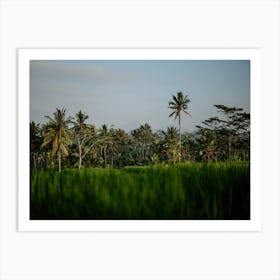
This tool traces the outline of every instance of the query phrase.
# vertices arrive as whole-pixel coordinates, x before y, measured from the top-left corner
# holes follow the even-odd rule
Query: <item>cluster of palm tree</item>
[[[61,172],[62,162],[64,167],[75,167],[80,169],[84,167],[110,167],[120,168],[126,166],[141,166],[146,165],[176,163],[190,161],[249,160],[250,148],[250,114],[244,113],[242,108],[229,107],[222,105],[214,105],[222,114],[224,118],[215,117],[204,121],[202,126],[197,126],[197,131],[193,133],[182,133],[181,130],[183,113],[189,116],[188,107],[190,100],[188,96],[179,91],[176,95],[172,95],[172,101],[169,102],[168,107],[173,112],[168,116],[178,120],[178,128],[173,126],[166,129],[154,132],[148,122],[129,132],[104,124],[98,129],[92,124],[87,124],[88,115],[80,110],[74,118],[66,115],[66,108],[56,109],[52,117],[46,116],[47,122],[42,125],[30,122],[30,169],[37,169],[56,168]]]

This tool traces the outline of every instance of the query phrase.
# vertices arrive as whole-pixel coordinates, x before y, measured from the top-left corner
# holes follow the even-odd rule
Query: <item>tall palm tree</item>
[[[182,92],[178,92],[177,95],[178,96],[172,95],[172,101],[169,102],[169,105],[168,108],[174,111],[168,116],[170,117],[174,116],[174,120],[176,120],[178,117],[179,129],[179,140],[180,150],[179,161],[181,161],[181,116],[182,112],[190,116],[189,112],[187,111],[188,107],[188,103],[190,102],[188,95],[184,95]]]
[[[36,124],[36,123],[32,121],[30,124],[30,167],[34,168],[36,171],[37,167],[38,160],[40,153],[40,149],[42,141],[41,133],[40,124]]]
[[[109,130],[108,125],[104,124],[103,124],[100,129],[100,133],[99,135],[101,140],[104,140],[101,142],[103,142],[101,146],[101,155],[103,155],[104,159],[104,167],[108,166],[107,165],[107,155],[108,149],[110,145],[111,143],[112,145],[112,136],[111,134],[112,130]]]
[[[56,112],[53,113],[54,117],[52,118],[49,116],[45,116],[49,121],[43,128],[43,140],[42,147],[43,147],[51,143],[52,145],[52,154],[57,155],[58,165],[58,169],[61,173],[61,160],[62,156],[68,156],[67,145],[72,144],[71,136],[71,132],[68,126],[71,122],[72,118],[70,117],[66,118],[66,111],[63,107],[62,109],[56,109]]]
[[[86,141],[87,141],[91,134],[89,130],[90,126],[84,122],[88,119],[88,115],[80,110],[76,115],[76,118],[74,122],[73,121],[74,127],[74,137],[77,143],[79,154],[78,152],[79,160],[78,166],[80,170],[82,166],[82,158],[83,160],[82,153],[83,155],[82,151]]]

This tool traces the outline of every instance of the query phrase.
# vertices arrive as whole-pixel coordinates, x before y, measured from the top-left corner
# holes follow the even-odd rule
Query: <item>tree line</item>
[[[98,128],[93,124],[86,123],[89,117],[85,112],[80,111],[76,113],[75,117],[67,116],[65,108],[56,109],[52,117],[45,116],[47,122],[43,124],[30,123],[30,170],[45,169],[57,169],[61,172],[62,166],[66,168],[101,167],[108,167],[121,168],[127,166],[139,166],[161,164],[175,164],[179,162],[196,161],[226,161],[239,160],[246,161],[250,160],[250,114],[245,112],[242,108],[230,107],[221,104],[213,105],[217,110],[220,116],[211,117],[195,127],[196,131],[192,133],[181,132],[181,123],[183,115],[189,116],[188,107],[190,100],[188,96],[180,92],[173,96],[167,107],[173,111],[169,116],[178,121],[178,127],[172,126],[164,130],[153,131],[151,126],[147,123],[143,124],[129,132],[122,129],[105,124]]]

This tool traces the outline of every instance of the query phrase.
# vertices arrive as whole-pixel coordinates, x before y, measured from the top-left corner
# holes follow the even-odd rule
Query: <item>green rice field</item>
[[[226,163],[189,163],[166,166],[132,167],[128,167],[121,169],[66,169],[60,173],[51,170],[43,171],[32,171],[30,175],[30,219],[41,220],[137,220],[237,220],[250,219],[250,162],[228,162]]]

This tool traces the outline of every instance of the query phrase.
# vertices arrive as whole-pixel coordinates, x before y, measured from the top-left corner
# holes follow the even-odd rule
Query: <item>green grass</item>
[[[125,220],[130,219],[153,220],[162,219],[166,220],[207,219],[250,219],[250,166],[248,162],[233,162],[231,163],[191,163],[168,166],[138,167],[129,167],[121,169],[68,169],[59,174],[55,171],[39,171],[31,173],[30,214],[30,219],[102,219],[111,220],[120,219]]]

